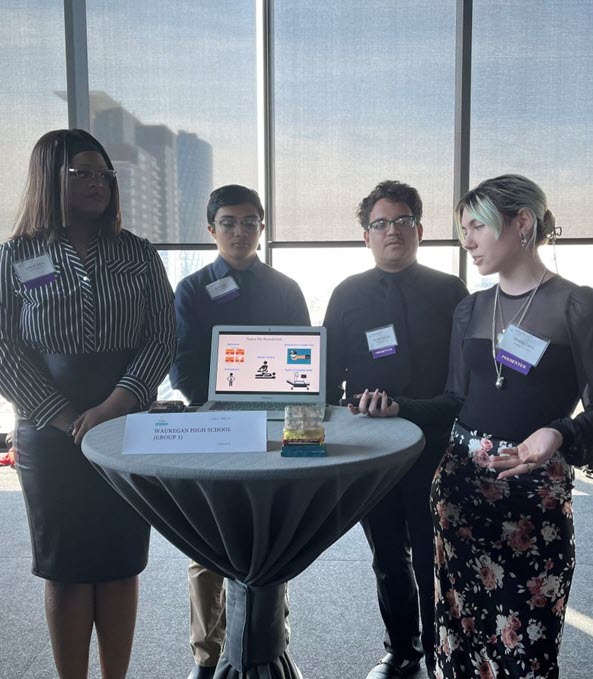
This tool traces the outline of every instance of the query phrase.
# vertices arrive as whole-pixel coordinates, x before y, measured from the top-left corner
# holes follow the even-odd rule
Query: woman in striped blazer
[[[97,473],[83,455],[79,444],[87,430],[101,422],[145,407],[155,398],[158,385],[168,371],[174,353],[175,334],[172,292],[158,253],[149,242],[122,229],[116,173],[106,151],[99,142],[83,130],[59,130],[46,133],[33,148],[22,208],[12,236],[0,249],[0,393],[14,405],[17,420],[15,431],[16,464],[27,510],[33,554],[33,573],[45,579],[45,608],[57,671],[62,679],[87,677],[91,631],[96,627],[103,677],[124,678],[130,658],[138,595],[137,575],[146,567],[150,527]]]

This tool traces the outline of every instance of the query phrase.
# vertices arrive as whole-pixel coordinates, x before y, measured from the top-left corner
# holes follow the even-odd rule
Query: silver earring
[[[527,239],[525,235],[522,232],[520,240],[521,247],[525,247],[527,243]]]

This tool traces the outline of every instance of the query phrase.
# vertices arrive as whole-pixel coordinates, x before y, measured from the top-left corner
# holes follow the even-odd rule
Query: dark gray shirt
[[[212,328],[216,325],[310,325],[310,319],[305,299],[297,283],[293,280],[256,259],[249,269],[236,272],[220,255],[214,262],[182,280],[178,285],[175,295],[175,304],[178,333],[178,349],[170,374],[172,386],[180,390],[191,403],[202,403],[207,400]],[[226,277],[232,276],[240,287],[239,296],[222,303],[212,300],[205,288],[208,284]]]
[[[467,295],[467,289],[459,278],[414,263],[402,272],[388,273],[377,268],[349,277],[335,288],[329,303],[324,323],[328,333],[328,368],[327,372],[328,402],[337,403],[341,394],[341,382],[347,381],[346,394],[350,396],[367,388],[385,390],[390,396],[406,396],[414,398],[430,398],[442,392],[446,380],[453,313],[459,301]],[[396,354],[374,359],[367,343],[366,331],[393,323],[398,342]]]

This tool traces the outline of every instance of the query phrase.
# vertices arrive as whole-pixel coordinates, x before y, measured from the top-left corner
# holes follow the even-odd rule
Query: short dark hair
[[[416,189],[402,182],[394,180],[385,180],[377,185],[368,196],[363,199],[359,205],[357,211],[357,217],[362,227],[366,230],[368,229],[370,220],[370,214],[374,206],[379,200],[384,199],[394,203],[398,202],[405,203],[410,209],[414,218],[417,223],[421,222],[423,208],[421,199]]]
[[[264,216],[264,210],[258,193],[254,190],[241,185],[232,184],[220,187],[216,189],[211,193],[207,207],[207,216],[208,224],[214,227],[214,221],[217,211],[222,207],[238,205],[245,203],[252,204],[257,210],[259,217],[263,222]]]
[[[42,236],[50,242],[56,240],[68,214],[67,203],[68,194],[67,183],[61,178],[67,175],[69,160],[81,150],[96,150],[104,159],[109,169],[114,169],[111,161],[103,146],[88,132],[78,129],[62,129],[48,132],[39,139],[33,148],[29,164],[27,183],[12,237],[36,238]],[[111,199],[103,217],[107,233],[114,236],[120,233],[122,227],[118,186],[115,178],[111,185]]]

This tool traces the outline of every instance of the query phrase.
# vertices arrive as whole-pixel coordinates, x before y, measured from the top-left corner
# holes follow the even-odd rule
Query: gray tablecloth
[[[85,436],[82,447],[85,454],[102,472],[117,490],[166,538],[192,559],[246,586],[249,591],[268,592],[270,586],[281,585],[300,573],[372,508],[410,468],[423,447],[423,435],[416,426],[405,420],[351,416],[345,408],[332,408],[325,426],[328,455],[324,458],[284,458],[280,456],[282,422],[268,422],[268,452],[251,454],[215,453],[211,454],[123,455],[121,451],[125,417],[98,425]],[[293,670],[285,668],[283,657],[273,668],[257,673],[233,674],[232,667],[248,668],[255,658],[244,649],[230,648],[231,668],[217,673],[216,677],[297,677]]]

